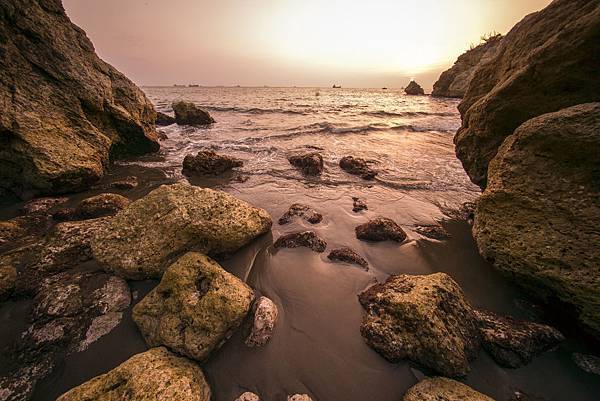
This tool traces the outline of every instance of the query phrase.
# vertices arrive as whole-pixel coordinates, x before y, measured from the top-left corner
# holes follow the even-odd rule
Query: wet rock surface
[[[180,258],[166,270],[159,285],[133,308],[133,319],[139,328],[149,346],[165,346],[177,353],[199,361],[207,360],[211,352],[219,348],[233,333],[239,326],[249,311],[254,297],[253,291],[244,283],[226,271],[210,258],[200,253],[190,252]]]
[[[57,401],[79,401],[83,400],[96,401],[135,401],[150,400],[173,401],[210,401],[211,397],[210,388],[200,367],[196,364],[186,359],[175,355],[164,348],[160,347],[135,355],[111,371],[95,378],[71,390],[59,397]]]
[[[15,290],[17,277],[17,272],[14,266],[8,265],[0,265],[0,302],[10,297]]]
[[[288,159],[289,163],[301,171],[304,175],[313,176],[320,175],[323,171],[324,166],[323,161],[322,154],[315,152],[309,153],[289,156]]]
[[[298,217],[299,217],[311,224],[317,224],[321,222],[323,218],[321,214],[307,205],[297,203],[292,205],[291,205],[289,209],[285,214],[280,217],[278,221],[280,225],[288,224],[293,220]]]
[[[410,388],[404,396],[403,401],[494,401],[493,399],[483,394],[478,392],[466,385],[454,380],[442,377],[426,378]]]
[[[171,125],[176,123],[176,119],[173,117],[167,114],[157,111],[156,124],[158,126],[166,126]]]
[[[313,401],[311,397],[306,394],[293,394],[295,395],[288,396],[287,399],[289,401]]]
[[[47,213],[56,206],[67,202],[68,198],[64,197],[47,197],[45,198],[40,198],[34,199],[24,204],[22,208],[21,207],[21,212],[26,215],[30,214],[43,213]]]
[[[176,123],[179,125],[206,125],[214,123],[215,121],[208,112],[198,107],[193,103],[184,101],[180,101],[172,104],[172,107],[174,111]]]
[[[115,214],[129,204],[130,200],[120,195],[112,193],[105,193],[82,200],[74,210],[76,218],[83,219],[90,219],[109,216]]]
[[[4,251],[17,247],[21,245],[38,241],[51,226],[51,221],[47,215],[42,213],[34,213],[24,216],[19,216],[9,220],[4,221],[0,221],[0,251]]]
[[[324,252],[328,244],[314,232],[310,231],[305,231],[303,232],[292,233],[279,237],[274,244],[275,249],[286,248],[292,248],[305,247],[319,253]]]
[[[267,297],[261,296],[254,303],[250,314],[251,322],[247,331],[249,331],[248,335],[246,336],[245,343],[248,347],[257,347],[264,346],[271,338],[278,316],[278,309],[274,302]]]
[[[406,95],[424,95],[425,93],[423,88],[415,81],[411,81],[407,87],[404,90]]]
[[[366,180],[372,180],[378,173],[369,167],[367,160],[360,158],[356,158],[352,156],[347,156],[340,159],[339,165],[342,169],[350,174],[359,176]]]
[[[106,228],[97,234],[92,242],[93,255],[105,269],[123,277],[134,279],[141,279],[150,277],[159,278],[170,262],[184,252],[192,250],[210,254],[220,254],[234,251],[249,243],[256,237],[269,231],[272,223],[269,213],[223,192],[199,188],[183,183],[164,185],[151,192],[145,197],[132,203],[111,219]]]
[[[260,400],[259,396],[251,392],[246,392],[242,394],[234,401],[260,401]]]
[[[113,181],[110,185],[110,187],[115,189],[122,190],[128,190],[136,188],[139,184],[139,179],[135,176],[128,176],[123,178],[116,181]]]
[[[183,161],[183,175],[218,175],[231,170],[234,168],[243,166],[243,162],[241,160],[231,157],[217,154],[212,151],[200,151],[195,155],[186,155]]]
[[[360,255],[352,249],[347,247],[341,248],[332,250],[327,257],[333,261],[337,261],[345,263],[357,265],[361,267],[366,270],[368,270],[368,262]]]
[[[355,228],[356,237],[361,240],[381,242],[379,241],[387,241],[404,242],[407,238],[407,236],[403,229],[396,223],[392,219],[380,217],[375,219],[371,220],[364,224],[360,225]]]
[[[446,230],[442,226],[438,225],[420,225],[416,227],[416,231],[421,235],[428,238],[437,240],[441,241],[446,240],[450,238],[450,236]]]
[[[362,199],[357,197],[353,197],[353,212],[357,213],[364,210],[368,210],[368,206],[366,202]]]
[[[600,375],[600,357],[592,355],[577,353],[572,354],[572,358],[576,365],[584,371],[590,373],[597,375]]]

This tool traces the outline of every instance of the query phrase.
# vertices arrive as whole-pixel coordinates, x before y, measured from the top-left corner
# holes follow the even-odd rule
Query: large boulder
[[[598,55],[600,51],[600,3],[596,0],[556,0],[543,10],[526,17],[512,29],[500,43],[495,57],[478,68],[471,81],[463,101],[459,107],[462,117],[462,126],[455,137],[456,152],[472,181],[484,188],[488,180],[488,164],[493,159],[502,143],[518,127],[526,121],[540,115],[583,103],[600,101],[600,80]]]
[[[172,107],[175,114],[175,120],[178,125],[206,125],[214,123],[215,121],[210,115],[207,111],[201,109],[191,102],[181,101],[172,103]]]
[[[600,178],[598,166],[600,151],[600,102],[576,106],[530,120],[517,129],[503,144],[489,167],[489,185],[477,205],[473,231],[481,254],[518,283],[543,299],[559,300],[574,307],[582,322],[596,332],[600,333],[600,247],[600,234],[597,228],[600,223]]]
[[[205,361],[212,351],[218,349],[242,322],[249,311],[254,297],[253,290],[236,277],[226,271],[210,258],[200,253],[191,252],[184,255],[166,270],[159,285],[133,308],[133,318],[149,346],[165,346],[177,353],[199,361]]]
[[[402,401],[493,401],[495,400],[483,394],[478,392],[466,385],[451,379],[439,377],[425,379],[410,388],[404,396]]]
[[[137,401],[150,400],[173,401],[210,401],[212,393],[200,367],[187,359],[175,356],[164,348],[160,347],[135,355],[111,371],[88,381],[60,396],[57,401]]]
[[[425,94],[424,90],[417,82],[413,80],[409,84],[404,90],[407,95],[423,95]]]
[[[270,215],[263,209],[256,208],[223,192],[200,188],[181,182],[171,185],[164,185],[151,192],[146,196],[130,204],[111,219],[105,230],[98,233],[92,242],[92,249],[95,258],[105,269],[123,277],[131,279],[159,278],[171,261],[187,251],[197,251],[212,255],[234,252],[256,237],[270,230],[272,223]]]
[[[141,90],[123,75],[98,57],[91,42],[80,28],[72,24],[58,0],[4,0],[0,5],[0,101],[2,111],[0,115],[0,193],[12,193],[24,198],[39,194],[62,193],[84,189],[102,177],[110,159],[127,154],[140,154],[159,150],[154,123],[156,116],[153,106]]]
[[[460,56],[452,67],[442,73],[439,79],[433,86],[432,96],[440,97],[463,98],[472,79],[477,69],[495,56],[498,47],[502,40],[502,35],[496,35],[485,39],[481,44],[469,50]]]

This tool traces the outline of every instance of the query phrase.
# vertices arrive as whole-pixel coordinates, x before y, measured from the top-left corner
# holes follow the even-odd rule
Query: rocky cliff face
[[[141,90],[115,69],[98,58],[90,41],[82,30],[70,22],[59,0],[0,0],[0,148],[0,196],[11,193],[22,197],[79,190],[101,178],[110,158],[128,154],[139,154],[158,150],[154,122],[157,117],[153,107]]]
[[[495,56],[502,39],[502,35],[496,35],[486,40],[485,42],[461,55],[450,69],[442,73],[438,81],[434,84],[433,89],[432,96],[440,97],[463,98],[472,79],[478,67],[489,61]]]
[[[527,16],[511,30],[500,44],[495,57],[478,68],[459,107],[463,122],[455,138],[456,152],[473,182],[485,188],[487,181],[487,168],[502,142],[520,125],[531,118],[577,104],[600,101],[600,3],[596,0],[556,0],[543,10]]]

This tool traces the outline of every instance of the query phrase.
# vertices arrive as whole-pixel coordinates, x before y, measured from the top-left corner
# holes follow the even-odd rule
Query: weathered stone
[[[442,377],[426,378],[410,388],[404,396],[402,401],[494,401],[494,399],[476,391],[470,387],[454,380]]]
[[[424,95],[425,93],[422,87],[415,81],[411,81],[407,87],[404,90],[407,95]]]
[[[301,217],[306,221],[312,224],[316,224],[322,222],[323,216],[315,210],[309,206],[301,204],[296,203],[296,204],[291,205],[289,209],[285,214],[281,216],[278,222],[282,225],[290,223],[295,217]]]
[[[333,250],[329,253],[328,258],[333,261],[338,261],[351,264],[354,264],[362,267],[363,269],[368,270],[368,262],[351,248],[343,247],[345,248],[341,248]]]
[[[560,332],[549,326],[533,322],[521,321],[506,317],[502,317],[488,311],[475,311],[480,326],[482,345],[498,364],[505,367],[516,368],[529,363],[533,357],[558,345],[564,338]]]
[[[262,209],[256,208],[223,192],[199,188],[183,183],[164,185],[151,192],[147,196],[132,203],[112,218],[104,230],[96,235],[92,243],[94,257],[106,269],[126,278],[141,279],[150,277],[159,278],[172,260],[186,251],[192,250],[210,254],[220,254],[235,251],[270,229],[272,222],[268,213]]]
[[[24,214],[47,213],[51,209],[56,206],[64,203],[68,201],[68,198],[64,197],[56,197],[54,198],[48,197],[44,198],[38,198],[30,201],[25,204],[21,209],[22,213]]]
[[[113,182],[110,185],[111,188],[113,188],[121,190],[127,190],[136,188],[139,184],[139,179],[135,176],[128,176]]]
[[[287,397],[287,401],[313,401],[311,397],[306,394],[295,394]]]
[[[355,228],[356,237],[361,240],[374,241],[391,241],[402,242],[406,240],[407,236],[403,229],[392,220],[388,218],[379,217],[375,219],[371,220],[364,224],[360,225]]]
[[[174,111],[176,123],[179,125],[206,125],[214,123],[215,121],[210,115],[207,111],[203,110],[198,107],[193,103],[184,101],[179,101],[172,104],[172,107]]]
[[[312,176],[320,175],[323,171],[324,166],[322,157],[320,153],[314,152],[303,154],[289,156],[288,158],[289,163],[300,170],[303,174],[307,175]]]
[[[234,401],[260,401],[260,400],[259,396],[254,393],[250,392],[246,392],[242,394]]]
[[[441,241],[446,240],[451,237],[442,226],[438,225],[416,225],[416,231],[421,235],[428,238],[437,240]]]
[[[389,277],[385,283],[372,286],[359,295],[359,300],[366,312],[361,328],[361,333],[367,344],[391,362],[397,362],[403,359],[408,359],[449,377],[464,376],[469,372],[469,361],[474,358],[479,347],[479,333],[474,312],[456,282],[443,272],[424,276],[397,275]]]
[[[576,106],[530,120],[517,129],[504,143],[489,167],[489,185],[477,204],[473,233],[481,254],[527,290],[542,299],[559,300],[573,307],[574,314],[593,332],[600,333],[600,246],[600,233],[597,228],[600,223],[600,186],[598,164],[600,149],[600,102]]]
[[[103,217],[113,215],[128,205],[131,201],[124,196],[112,193],[104,193],[82,200],[75,209],[75,213],[78,218],[85,219],[89,219]]]
[[[353,212],[357,213],[364,210],[368,210],[368,207],[365,201],[357,197],[353,197]]]
[[[110,159],[125,154],[138,154],[157,151],[159,147],[156,137],[154,123],[156,116],[153,106],[141,90],[115,69],[98,58],[90,41],[82,30],[70,22],[60,2],[53,0],[6,0],[3,4],[0,20],[0,83],[0,103],[2,107],[0,118],[0,192],[10,192],[25,199],[40,194],[55,194],[85,189],[102,177]]]
[[[210,258],[200,253],[190,252],[180,258],[166,270],[159,285],[133,308],[133,318],[149,346],[163,345],[177,353],[199,361],[204,361],[229,338],[242,322],[250,309],[254,295],[252,290],[243,282],[226,271]]]
[[[249,327],[249,333],[245,340],[245,344],[250,347],[259,347],[265,345],[269,340],[271,338],[278,315],[278,309],[274,302],[266,297],[262,296],[253,303],[251,314],[252,321]]]
[[[51,221],[47,215],[40,213],[32,213],[32,214],[21,216],[5,221],[0,221],[0,251],[16,247],[25,243],[30,243],[40,239],[47,231],[51,225]]]
[[[176,123],[176,119],[173,117],[164,113],[157,111],[156,124],[158,126],[166,126],[171,125]]]
[[[316,252],[320,253],[324,252],[328,244],[315,233],[311,231],[305,231],[303,232],[291,233],[280,237],[275,241],[274,246],[276,249],[285,248],[289,248],[306,247]]]
[[[600,376],[600,357],[578,353],[574,353],[572,356],[573,360],[577,366],[586,372],[595,374]]]
[[[432,96],[441,97],[462,98],[465,94],[470,83],[477,69],[482,65],[490,61],[496,54],[496,52],[502,40],[502,35],[496,35],[485,39],[481,44],[469,50],[460,56],[455,63],[452,68],[443,72],[438,80],[433,86]]]
[[[17,272],[13,266],[9,265],[0,265],[0,301],[3,301],[9,297],[13,292],[16,286]]]
[[[484,188],[489,178],[487,172],[489,163],[495,156],[501,144],[523,123],[537,116],[579,104],[600,101],[600,76],[597,56],[600,52],[600,2],[593,0],[556,0],[543,10],[527,16],[512,29],[501,42],[494,57],[488,62],[480,66],[475,73],[459,109],[462,116],[462,126],[455,137],[456,151],[472,181]]]
[[[352,156],[347,156],[340,159],[339,165],[343,170],[353,175],[357,175],[366,180],[370,180],[374,178],[377,174],[377,172],[370,168],[367,161],[361,158],[356,158]]]
[[[187,359],[175,356],[164,348],[160,347],[135,355],[111,371],[82,384],[59,397],[56,401],[135,401],[150,400],[173,401],[210,401],[212,393],[200,367]]]
[[[200,151],[195,155],[186,155],[183,161],[183,169],[182,171],[184,175],[218,175],[231,170],[234,168],[243,166],[243,162],[241,160],[228,156],[216,154],[214,151]]]

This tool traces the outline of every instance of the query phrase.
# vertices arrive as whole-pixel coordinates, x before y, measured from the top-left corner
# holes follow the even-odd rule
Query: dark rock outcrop
[[[495,400],[483,394],[478,392],[466,385],[451,379],[439,377],[425,379],[410,388],[404,396],[402,401],[493,401]]]
[[[214,123],[215,121],[208,112],[198,107],[193,103],[184,101],[179,101],[172,104],[172,107],[174,111],[176,123],[179,125],[206,125]]]
[[[425,93],[423,88],[415,81],[411,81],[407,87],[404,90],[407,95],[424,95]]]
[[[328,244],[315,233],[311,231],[303,231],[305,232],[292,233],[279,237],[274,244],[275,249],[286,248],[306,247],[316,252],[320,253],[324,252]]]
[[[368,271],[368,262],[361,256],[357,252],[350,248],[345,247],[332,250],[328,255],[328,259],[345,263],[357,265]]]
[[[584,371],[590,373],[600,376],[600,357],[597,356],[578,353],[574,353],[572,356],[573,360],[578,367]]]
[[[452,68],[442,73],[439,79],[433,86],[432,96],[441,97],[462,98],[465,94],[472,78],[479,67],[489,61],[495,56],[497,49],[502,40],[502,35],[495,35],[484,40],[483,43],[469,50],[460,56],[455,63]]]
[[[289,163],[300,170],[304,175],[313,176],[320,175],[323,171],[324,166],[322,157],[320,153],[314,152],[309,153],[289,156],[288,159]]]
[[[353,197],[353,212],[357,213],[364,210],[368,210],[368,206],[365,201],[360,198],[356,197]]]
[[[300,217],[311,224],[317,224],[321,222],[323,218],[323,216],[315,210],[309,206],[297,203],[290,206],[289,210],[283,215],[282,215],[278,221],[280,225],[284,225],[290,223],[295,217]]]
[[[166,126],[171,125],[176,123],[176,119],[173,117],[164,113],[160,112],[157,111],[156,124],[158,126]]]
[[[59,0],[4,0],[0,8],[0,100],[3,109],[0,115],[0,193],[12,193],[25,199],[40,194],[54,194],[85,189],[102,177],[111,157],[152,152],[159,150],[154,124],[156,115],[152,105],[141,90],[115,69],[98,58],[92,44],[81,29],[70,22]]]
[[[341,159],[339,163],[340,168],[349,173],[353,175],[357,175],[366,180],[370,180],[374,178],[377,174],[377,172],[370,168],[368,164],[367,160],[360,158],[356,158],[352,156],[346,156]]]
[[[356,237],[361,240],[372,241],[391,241],[402,242],[406,240],[407,236],[403,229],[399,225],[389,218],[379,217],[356,227],[355,229]]]
[[[183,174],[188,176],[193,175],[219,175],[233,169],[234,168],[243,166],[243,162],[241,160],[228,156],[218,154],[212,151],[200,151],[195,155],[186,155],[183,161]]]

